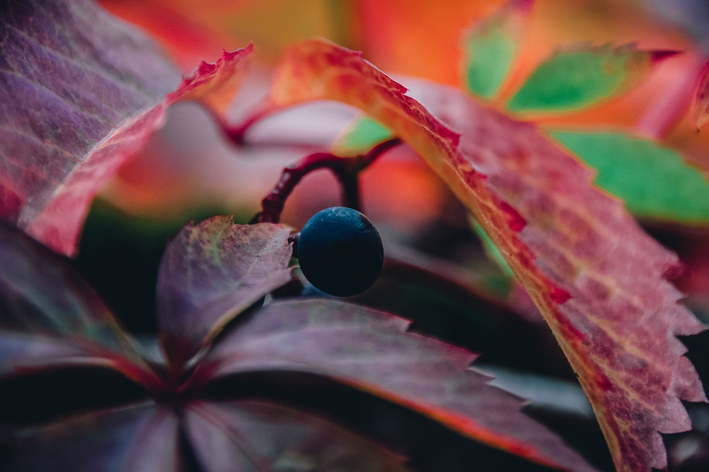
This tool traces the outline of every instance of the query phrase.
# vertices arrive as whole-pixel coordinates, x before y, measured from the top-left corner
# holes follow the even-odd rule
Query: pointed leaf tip
[[[649,52],[651,60],[655,63],[678,55],[683,53],[682,51],[668,50],[656,50]]]
[[[627,133],[591,132],[551,130],[550,135],[568,149],[596,170],[595,184],[622,199],[630,212],[642,218],[690,226],[709,226],[709,183],[700,170],[687,164],[676,150],[660,146],[654,141]]]
[[[167,246],[160,265],[157,286],[157,317],[167,356],[178,363],[189,359],[216,336],[229,321],[262,297],[291,280],[291,269],[289,265],[292,249],[288,241],[290,229],[282,225],[266,223],[251,225],[236,225],[231,216],[219,216],[208,219],[197,225],[187,224]]]
[[[522,113],[535,112],[564,112],[581,109],[618,96],[629,91],[649,74],[655,64],[676,54],[676,51],[639,51],[634,43],[614,48],[609,45],[596,47],[585,45],[578,46],[558,52],[537,67],[507,104],[509,110]]]

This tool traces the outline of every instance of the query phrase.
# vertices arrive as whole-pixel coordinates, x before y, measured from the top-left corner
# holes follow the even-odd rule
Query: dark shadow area
[[[565,413],[532,403],[523,408],[524,413],[546,426],[555,433],[564,439],[566,443],[576,450],[582,453],[587,460],[600,471],[613,472],[615,468],[605,439],[596,419]]]
[[[374,286],[362,294],[348,300],[395,314],[413,321],[412,330],[482,354],[480,359],[487,363],[506,366],[514,369],[543,375],[576,380],[575,375],[549,328],[540,317],[540,323],[532,323],[506,308],[482,296],[477,296],[454,282],[412,267],[403,267],[387,262],[379,279]]]
[[[23,426],[50,422],[59,418],[73,414],[131,403],[148,398],[148,393],[142,386],[134,382],[115,370],[98,367],[64,367],[26,375],[19,375],[3,378],[0,383],[0,424],[6,427]]]
[[[157,330],[155,314],[155,292],[159,266],[166,245],[189,220],[197,222],[212,216],[226,212],[208,208],[179,221],[160,222],[129,215],[97,198],[93,203],[82,233],[79,253],[73,264],[112,310],[127,331],[137,334],[155,334]]]

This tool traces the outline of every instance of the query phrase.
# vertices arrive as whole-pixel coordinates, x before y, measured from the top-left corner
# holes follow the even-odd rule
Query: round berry
[[[333,207],[319,212],[312,217],[302,229],[297,246],[297,255],[302,272],[309,282],[316,288],[326,293],[341,297],[357,295],[370,287],[377,279],[381,272],[383,261],[383,248],[380,235],[369,219],[356,210],[342,207]]]

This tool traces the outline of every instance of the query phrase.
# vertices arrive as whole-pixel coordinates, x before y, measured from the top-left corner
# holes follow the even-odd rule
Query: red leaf
[[[0,45],[0,54],[7,64],[0,73],[4,85],[0,91],[0,101],[3,105],[0,126],[0,216],[9,219],[37,239],[58,252],[71,255],[75,253],[77,240],[92,197],[120,166],[143,145],[151,133],[162,124],[166,107],[180,100],[202,100],[218,113],[223,110],[223,101],[233,96],[244,56],[248,55],[250,48],[226,54],[214,65],[203,64],[192,79],[184,80],[178,90],[167,95],[177,81],[178,74],[142,35],[113,19],[90,1],[55,0],[50,2],[13,0],[5,5],[0,24],[5,38]]]
[[[185,431],[203,470],[211,472],[239,470],[288,470],[297,464],[300,471],[304,467],[308,470],[403,471],[402,458],[340,427],[321,419],[281,406],[250,400],[240,400],[227,403],[209,403],[203,402],[191,404],[184,415]]]
[[[697,129],[701,128],[709,119],[709,62],[707,62],[701,74],[700,79],[699,86],[697,90],[695,109],[695,122]]]
[[[92,413],[60,421],[36,431],[30,431],[30,437],[18,433],[22,440],[22,448],[17,456],[13,457],[3,470],[23,472],[55,470],[59,471],[92,472],[99,470],[106,472],[146,472],[180,470],[178,447],[178,419],[173,410],[150,403]]]
[[[286,226],[273,224],[234,225],[231,217],[222,216],[209,219],[196,226],[188,224],[167,247],[160,266],[157,287],[157,319],[168,356],[177,363],[187,360],[218,334],[227,323],[239,313],[268,293],[288,282],[291,278],[291,270],[288,266],[292,252],[291,246],[287,241],[290,231]]]
[[[89,364],[114,367],[133,379],[152,387],[157,380],[96,294],[65,261],[18,230],[4,223],[0,223],[0,331],[0,377],[28,372],[56,366]]]
[[[207,377],[262,370],[289,370],[321,374],[424,414],[459,432],[486,444],[552,467],[574,470],[593,470],[583,459],[567,448],[560,439],[519,411],[523,403],[515,397],[489,385],[490,377],[467,368],[477,356],[462,349],[419,335],[405,332],[409,324],[406,320],[355,305],[332,301],[314,299],[271,303],[259,311],[257,315],[224,337],[204,361],[203,372]]]
[[[479,105],[455,89],[425,85],[425,101],[433,113],[405,94],[407,90],[360,58],[359,54],[321,41],[309,41],[292,48],[280,67],[272,99],[281,106],[313,99],[333,99],[364,109],[413,147],[444,179],[475,216],[499,248],[549,323],[592,403],[619,470],[647,470],[666,466],[666,455],[659,432],[668,433],[689,429],[690,423],[680,400],[706,401],[701,384],[691,363],[683,355],[687,350],[675,336],[693,334],[705,329],[688,310],[676,303],[680,295],[663,277],[678,260],[643,232],[618,202],[591,186],[592,171],[551,143],[532,124],[519,122]]]

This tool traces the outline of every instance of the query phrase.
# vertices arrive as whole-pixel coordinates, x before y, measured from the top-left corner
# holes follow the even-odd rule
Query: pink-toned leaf
[[[593,172],[545,138],[533,124],[517,121],[474,102],[455,89],[427,84],[420,95],[431,111],[406,94],[406,89],[363,60],[358,54],[321,41],[308,41],[291,49],[279,69],[272,99],[280,106],[315,99],[334,99],[361,108],[408,143],[438,172],[475,216],[498,247],[543,314],[578,376],[599,420],[618,470],[644,471],[666,466],[666,454],[660,434],[689,430],[690,422],[680,400],[706,401],[699,378],[685,354],[686,349],[675,336],[699,333],[705,327],[687,310],[676,302],[681,297],[664,276],[677,265],[677,258],[645,234],[624,209],[622,203],[597,190],[591,183]]]
[[[274,224],[234,225],[232,217],[218,216],[209,219],[196,226],[188,223],[167,247],[160,266],[157,287],[157,318],[167,356],[177,363],[187,360],[216,336],[231,319],[265,295],[288,282],[292,276],[288,266],[293,249],[287,241],[290,231],[286,226]]]
[[[89,286],[67,262],[20,231],[6,223],[0,223],[0,377],[26,373],[51,367],[71,365],[101,365],[116,368],[129,377],[150,386],[157,380],[102,302]]]
[[[695,122],[697,129],[701,128],[709,119],[709,62],[707,62],[701,74],[696,96],[695,109]]]
[[[492,378],[467,368],[477,355],[464,350],[421,335],[405,332],[409,325],[406,320],[356,305],[326,300],[299,300],[272,303],[260,310],[257,315],[224,337],[205,360],[201,370],[207,377],[262,370],[288,370],[314,373],[327,376],[426,415],[461,433],[486,444],[552,467],[570,470],[593,470],[581,457],[567,448],[559,438],[520,412],[523,403],[515,397],[487,384]]]
[[[8,462],[3,470],[22,472],[44,472],[48,470],[82,472],[123,472],[127,471],[136,472],[171,471],[181,470],[178,442],[178,419],[173,409],[156,406],[153,402],[111,410],[91,413],[60,421],[45,427],[15,434],[17,441],[22,447]]]
[[[402,458],[340,427],[319,418],[302,413],[283,406],[250,400],[241,400],[227,403],[209,403],[203,402],[191,404],[184,415],[186,435],[195,451],[201,470],[208,472],[224,472],[238,470],[327,470],[350,471],[403,471]]]
[[[202,64],[191,79],[185,79],[175,92],[179,74],[141,34],[111,17],[89,0],[13,1],[3,3],[0,30],[4,38],[0,46],[2,87],[0,97],[0,216],[13,222],[37,239],[56,251],[70,255],[75,254],[77,241],[91,198],[120,166],[145,143],[151,132],[162,125],[166,106],[181,100],[201,100],[219,113],[234,92],[244,57],[251,49],[227,53],[215,64]]]

